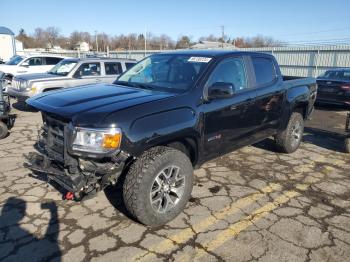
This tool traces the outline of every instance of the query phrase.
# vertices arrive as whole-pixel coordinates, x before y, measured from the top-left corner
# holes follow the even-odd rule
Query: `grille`
[[[12,87],[17,90],[21,89],[20,88],[20,82],[17,80],[13,80],[12,83]]]
[[[41,130],[40,140],[40,144],[45,150],[50,158],[51,158],[64,164],[65,146],[65,129],[68,124],[64,122],[50,116],[43,114],[43,126]]]
[[[15,78],[12,82],[12,88],[19,91],[23,91],[27,86],[27,82],[23,80],[20,80]]]

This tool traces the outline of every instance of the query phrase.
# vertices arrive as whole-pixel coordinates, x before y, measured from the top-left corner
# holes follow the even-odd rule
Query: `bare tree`
[[[47,41],[49,45],[49,48],[53,48],[56,44],[57,40],[58,39],[60,30],[56,27],[49,27],[45,30],[46,38],[47,36]]]
[[[191,44],[191,40],[190,37],[185,35],[186,36],[181,36],[177,42],[175,47],[176,49],[180,49],[189,48]]]
[[[25,48],[30,48],[34,47],[43,48],[47,47],[51,48],[57,44],[63,48],[68,48],[72,49],[80,42],[88,42],[96,51],[96,45],[95,36],[92,36],[89,32],[77,31],[73,31],[68,38],[59,34],[60,30],[56,27],[49,27],[45,29],[39,27],[35,29],[34,33],[28,36],[22,28],[17,37],[18,40],[22,41]],[[131,33],[127,35],[122,34],[111,36],[102,32],[97,35],[98,44],[99,50],[106,51],[108,47],[111,50],[143,50],[145,47],[145,38],[144,34],[139,34]],[[284,43],[275,39],[274,38],[260,35],[252,37],[237,37],[232,40],[225,35],[223,39],[210,34],[211,35],[199,37],[199,41],[210,41],[231,43],[238,47],[263,47],[282,46]],[[147,36],[147,49],[152,50],[179,49],[189,48],[192,43],[190,36],[186,35],[181,36],[176,42],[172,38],[165,34],[155,35],[148,31]]]
[[[233,40],[232,43],[233,44],[238,47],[244,48],[244,47],[248,48],[257,47],[273,47],[282,46],[283,44],[283,42],[276,40],[271,37],[261,36],[263,35],[257,35],[259,36],[251,37],[238,37]]]

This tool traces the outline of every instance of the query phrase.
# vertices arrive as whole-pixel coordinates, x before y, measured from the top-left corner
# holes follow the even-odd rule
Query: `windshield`
[[[210,57],[202,57],[187,55],[168,54],[164,55],[153,55],[143,60],[119,77],[115,84],[121,84],[143,88],[152,88],[164,89],[167,91],[181,92],[189,90],[191,88],[211,59]]]
[[[321,74],[321,78],[336,80],[339,80],[350,81],[350,70],[343,70],[335,71],[337,70],[333,70],[329,71],[326,71],[322,76]]]
[[[77,61],[71,60],[63,60],[57,64],[49,71],[47,72],[50,74],[60,75],[64,76],[68,75],[69,71],[70,73],[71,71],[77,63]]]
[[[9,60],[9,61],[4,64],[8,65],[16,65],[20,63],[24,58],[20,56],[16,56],[18,55],[14,56]]]

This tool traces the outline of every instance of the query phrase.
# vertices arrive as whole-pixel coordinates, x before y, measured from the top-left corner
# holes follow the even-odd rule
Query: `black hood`
[[[147,90],[135,88],[112,84],[100,84],[98,85],[88,85],[72,88],[63,89],[38,95],[26,100],[28,104],[42,111],[51,113],[73,121],[73,124],[79,125],[79,123],[75,123],[77,119],[89,118],[98,120],[99,123],[107,116],[112,113],[134,106],[174,96],[176,94],[163,92]]]

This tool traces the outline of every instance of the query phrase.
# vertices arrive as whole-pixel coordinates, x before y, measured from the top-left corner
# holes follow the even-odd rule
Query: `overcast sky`
[[[350,39],[350,0],[344,0],[292,0],[243,0],[239,1],[229,0],[174,0],[170,1],[164,0],[134,0],[130,1],[78,0],[41,1],[37,0],[0,0],[0,26],[7,26],[17,34],[20,28],[24,28],[27,33],[32,33],[36,27],[43,27],[54,26],[59,28],[64,35],[69,35],[73,30],[87,31],[94,35],[95,30],[112,34],[144,33],[145,28],[155,34],[165,33],[175,39],[184,34],[192,36],[192,40],[197,40],[200,36],[212,34],[218,36],[222,35],[220,26],[225,26],[225,34],[231,38],[239,36],[254,36],[260,34],[273,37],[280,40],[295,42],[341,39]]]

